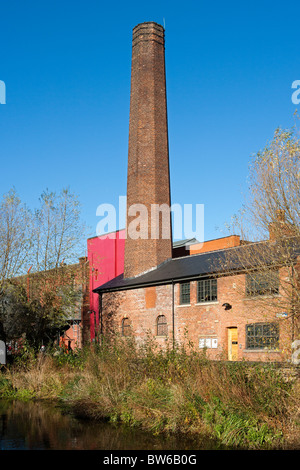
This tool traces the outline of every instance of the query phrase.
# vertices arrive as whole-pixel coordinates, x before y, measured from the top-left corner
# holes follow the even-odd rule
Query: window
[[[129,336],[131,333],[131,323],[129,319],[130,318],[123,318],[122,323],[122,336]]]
[[[200,303],[206,302],[217,301],[217,279],[204,279],[206,280],[202,280],[198,281],[197,288],[197,302]]]
[[[279,294],[279,273],[277,269],[277,271],[269,270],[270,271],[249,273],[246,276],[246,296],[270,295]]]
[[[180,304],[190,304],[190,283],[188,282],[186,283],[181,283],[180,286]]]
[[[157,336],[167,336],[167,321],[165,316],[163,315],[161,315],[157,317]]]
[[[254,324],[250,324],[246,325],[246,348],[254,350],[257,349],[278,349],[279,345],[279,325],[276,323],[258,323]]]

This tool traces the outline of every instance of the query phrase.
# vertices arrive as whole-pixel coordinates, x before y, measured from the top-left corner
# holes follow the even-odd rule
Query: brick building
[[[111,333],[112,330],[124,336],[130,333],[142,341],[150,333],[162,346],[167,340],[179,342],[191,341],[197,349],[207,348],[207,356],[214,359],[240,360],[244,359],[253,361],[260,360],[282,361],[290,358],[292,341],[297,337],[297,328],[290,313],[292,308],[287,309],[286,297],[281,290],[281,280],[287,276],[288,268],[275,260],[269,265],[279,283],[270,282],[266,279],[253,283],[254,278],[246,268],[237,251],[255,248],[257,244],[243,245],[212,251],[205,251],[205,242],[202,253],[167,260],[155,269],[134,278],[126,279],[122,274],[96,289],[100,297],[102,334]],[[294,247],[294,266],[298,265],[299,246],[297,242]],[[232,266],[225,270],[226,259],[232,261]],[[262,277],[263,272],[260,267],[255,275]],[[227,242],[232,243],[232,237],[228,237]],[[249,283],[254,284],[250,290]]]
[[[97,334],[100,328],[99,307],[99,295],[93,290],[98,286],[104,284],[118,276],[124,272],[125,233],[125,228],[115,232],[99,236],[92,237],[87,240],[87,256],[89,275],[89,297],[88,302],[89,306],[88,310],[85,314],[85,330],[90,332],[84,336],[87,341],[95,341]],[[195,250],[200,246],[196,239],[187,239],[172,243],[172,257],[185,256],[191,252],[192,248]]]
[[[89,264],[89,312],[87,318],[87,328],[89,331],[89,340],[95,341],[99,327],[99,296],[93,291],[95,287],[105,283],[124,272],[124,255],[125,243],[124,230],[120,230],[108,236],[106,235],[93,237],[87,240],[87,256]]]
[[[202,244],[194,243],[182,252],[180,244],[175,251],[172,242],[171,218],[170,213],[164,221],[158,218],[153,222],[151,210],[162,205],[170,207],[170,187],[164,52],[164,29],[158,24],[150,22],[137,25],[133,30],[128,162],[127,191],[127,236],[125,240],[124,271],[93,290],[99,297],[99,327],[102,334],[118,333],[123,336],[134,335],[140,342],[150,333],[161,346],[168,340],[172,343],[190,341],[200,350],[205,348],[208,356],[214,359],[280,361],[290,358],[292,341],[297,333],[295,322],[295,304],[283,293],[284,280],[290,280],[290,262],[293,266],[293,276],[297,276],[300,265],[298,261],[299,249],[298,240],[290,237],[284,239],[288,246],[289,264],[278,249],[283,243],[272,235],[269,241],[246,244],[236,235],[206,242]],[[130,227],[136,220],[136,207],[147,207],[145,213],[140,211],[139,224],[140,236],[131,236]],[[166,237],[166,227],[170,233]]]
[[[80,257],[77,263],[67,265],[63,264],[47,271],[41,271],[31,272],[30,268],[26,274],[9,280],[6,286],[6,291],[9,296],[7,303],[10,309],[14,309],[15,302],[20,306],[25,300],[35,314],[37,321],[32,317],[28,317],[33,323],[29,325],[23,312],[22,324],[25,328],[27,322],[27,333],[32,328],[41,335],[39,339],[40,346],[49,342],[50,337],[56,336],[58,344],[68,350],[72,350],[82,347],[84,342],[89,342],[89,326],[88,322],[89,302],[89,265],[86,257]],[[25,331],[21,333],[15,328],[16,334],[10,331],[9,340],[19,344],[20,334],[24,335]],[[52,317],[52,326],[38,321],[45,313]],[[19,298],[14,296],[14,292],[18,292]]]

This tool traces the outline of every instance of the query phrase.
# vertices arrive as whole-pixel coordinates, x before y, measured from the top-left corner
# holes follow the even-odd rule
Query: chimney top
[[[133,29],[133,33],[132,48],[137,44],[142,41],[155,41],[163,45],[164,45],[164,30],[163,26],[159,25],[158,23],[152,22],[146,22],[136,25]]]

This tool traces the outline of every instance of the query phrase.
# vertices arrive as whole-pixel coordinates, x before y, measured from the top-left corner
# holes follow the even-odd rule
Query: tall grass
[[[299,411],[299,384],[295,380],[287,381],[278,370],[270,365],[251,366],[245,363],[210,362],[203,353],[195,352],[191,346],[184,348],[177,345],[173,348],[167,342],[165,348],[159,348],[151,338],[140,346],[131,338],[116,338],[108,343],[103,340],[101,345],[66,355],[40,355],[24,362],[25,366],[10,366],[0,377],[0,396],[5,397],[57,399],[71,408],[74,413],[96,419],[108,419],[113,422],[136,426],[150,431],[155,434],[168,432],[199,436],[207,436],[217,439],[222,445],[244,448],[284,448],[293,437],[293,447],[299,445],[295,438],[297,431],[297,408]]]

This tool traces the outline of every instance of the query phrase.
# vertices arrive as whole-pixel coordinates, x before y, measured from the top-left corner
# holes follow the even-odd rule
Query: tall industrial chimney
[[[162,26],[153,22],[147,22],[138,25],[133,29],[131,83],[128,163],[127,188],[127,237],[125,243],[124,277],[133,277],[152,269],[172,256],[172,239],[170,205],[170,187],[167,114],[166,95],[164,31]],[[160,207],[166,209],[159,216],[159,228],[156,224],[158,213],[154,211]],[[139,237],[129,229],[135,227],[139,220]],[[133,206],[138,204],[143,206]]]

